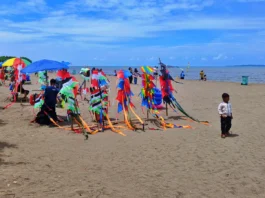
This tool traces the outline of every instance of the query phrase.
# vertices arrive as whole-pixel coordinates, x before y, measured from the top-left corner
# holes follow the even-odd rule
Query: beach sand
[[[143,131],[125,131],[126,137],[109,131],[90,136],[88,141],[83,140],[85,136],[56,128],[44,127],[29,123],[33,118],[32,106],[28,104],[21,105],[17,103],[6,110],[0,110],[0,198],[75,198],[79,197],[92,198],[213,198],[246,198],[250,197],[265,198],[265,134],[264,130],[265,122],[265,85],[254,85],[244,86],[234,83],[184,81],[185,85],[175,84],[178,93],[176,97],[180,103],[189,114],[201,120],[209,120],[211,127],[185,120],[170,109],[169,114],[169,123],[190,125],[195,129],[173,129],[156,131],[152,130]],[[220,127],[217,107],[221,100],[221,95],[225,91],[231,95],[234,117],[232,131],[235,137],[223,139],[220,138]],[[110,116],[115,119],[117,106],[113,102],[116,95],[114,77],[110,77],[112,86]],[[138,115],[145,117],[140,108],[140,100],[137,96],[140,91],[140,85],[132,85],[132,89],[135,94],[133,101],[137,108]],[[80,102],[82,116],[90,124],[91,122],[87,101]],[[1,86],[0,91],[0,106],[4,107],[8,103],[3,101],[9,93],[8,88]],[[29,90],[37,89],[36,78],[32,78],[33,85],[26,85]],[[58,109],[58,115],[66,116],[66,110]],[[155,127],[149,121],[147,127]]]

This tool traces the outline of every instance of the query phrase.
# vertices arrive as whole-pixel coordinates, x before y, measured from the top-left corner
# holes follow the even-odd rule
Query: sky
[[[5,0],[0,3],[0,55],[26,56],[35,61],[42,59],[48,59],[62,61],[68,61],[75,65],[81,66],[85,65],[94,66],[126,66],[157,65],[159,56],[167,65],[187,65],[189,61],[192,66],[212,66],[254,64],[265,64],[265,0],[18,0]]]

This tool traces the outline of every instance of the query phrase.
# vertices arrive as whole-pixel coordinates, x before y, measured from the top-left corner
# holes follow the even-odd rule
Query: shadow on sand
[[[0,126],[3,126],[7,124],[6,122],[0,119]]]
[[[179,120],[186,120],[184,116],[169,116],[168,119]]]
[[[3,153],[4,149],[7,148],[17,148],[17,146],[13,144],[10,144],[6,142],[1,142],[0,140],[0,166],[3,165],[17,164],[21,164],[20,163],[16,163],[6,162],[1,158],[4,156]]]
[[[237,134],[230,134],[230,135],[226,137],[228,138],[234,138],[240,136]]]

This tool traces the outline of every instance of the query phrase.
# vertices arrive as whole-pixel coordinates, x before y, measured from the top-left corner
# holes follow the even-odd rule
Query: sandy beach
[[[265,198],[265,135],[264,131],[265,97],[265,85],[256,85],[242,86],[238,83],[184,81],[183,85],[178,84],[174,85],[178,93],[176,97],[180,103],[189,114],[201,120],[206,120],[210,122],[210,126],[184,120],[177,114],[170,109],[168,121],[177,124],[191,125],[194,129],[172,129],[156,131],[152,130],[140,131],[125,131],[126,138],[109,130],[89,137],[89,141],[85,141],[83,135],[77,134],[56,128],[38,126],[29,122],[33,119],[33,107],[28,104],[17,103],[6,110],[0,110],[0,198],[75,198],[79,197],[92,198],[247,198]],[[220,122],[217,110],[223,92],[228,92],[231,96],[234,117],[232,131],[235,137],[220,139]],[[114,77],[110,77],[111,83],[111,101],[110,116],[115,119],[117,107],[114,101],[116,94]],[[135,94],[133,101],[137,108],[138,115],[145,118],[140,107],[140,100],[137,96],[140,91],[141,85],[132,85],[132,89]],[[80,101],[82,117],[90,124],[91,120],[86,101]],[[8,88],[1,86],[0,91],[0,108],[8,104],[5,100],[9,93]],[[32,78],[32,85],[25,85],[30,90],[38,89],[37,78]],[[58,115],[66,116],[66,110],[58,109]],[[149,127],[155,127],[151,122],[147,122]],[[161,115],[166,115],[164,110]]]

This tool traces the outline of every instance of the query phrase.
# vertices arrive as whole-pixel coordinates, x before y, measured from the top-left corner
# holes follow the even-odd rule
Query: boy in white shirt
[[[229,102],[230,98],[229,94],[225,93],[222,95],[223,101],[223,102],[219,104],[218,109],[219,114],[221,118],[221,130],[222,132],[221,137],[224,138],[230,135],[230,133],[229,132],[232,126],[232,118],[233,120],[232,109],[231,104]]]

